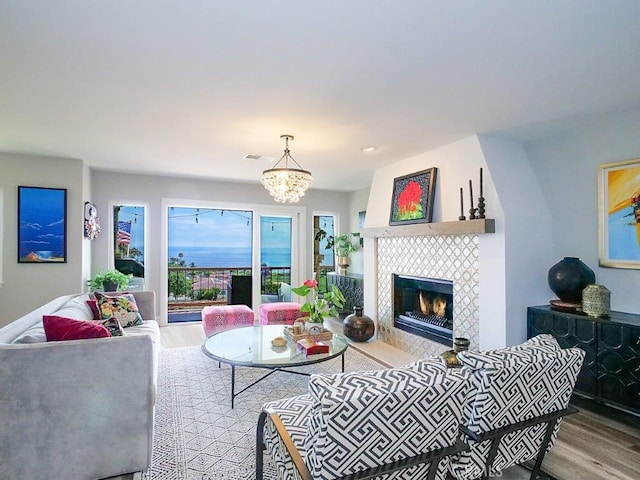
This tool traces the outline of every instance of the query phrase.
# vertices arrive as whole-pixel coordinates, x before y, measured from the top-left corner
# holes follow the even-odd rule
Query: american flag
[[[131,240],[131,233],[130,235],[131,227],[131,222],[118,221],[118,225],[117,238],[117,243],[120,245],[129,245]]]

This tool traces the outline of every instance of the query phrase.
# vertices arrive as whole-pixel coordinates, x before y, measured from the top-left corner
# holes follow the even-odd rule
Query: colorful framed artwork
[[[640,159],[604,164],[599,167],[598,178],[599,218],[599,265],[604,267],[640,269]]]
[[[397,225],[417,223],[430,223],[432,220],[437,169],[434,167],[422,171],[400,177],[394,178],[393,192],[389,225]]]
[[[67,189],[24,186],[18,186],[18,263],[66,263],[67,259],[66,242]]]

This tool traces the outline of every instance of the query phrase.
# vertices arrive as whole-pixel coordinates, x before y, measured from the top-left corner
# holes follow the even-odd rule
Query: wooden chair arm
[[[258,424],[256,454],[259,459],[262,455],[264,429],[264,425],[267,416],[271,419],[278,434],[282,440],[285,448],[290,456],[295,468],[299,473],[302,480],[314,480],[306,465],[279,416],[274,410],[265,407],[260,414]],[[257,460],[256,465],[257,469],[256,476],[257,480],[262,480],[262,461]]]

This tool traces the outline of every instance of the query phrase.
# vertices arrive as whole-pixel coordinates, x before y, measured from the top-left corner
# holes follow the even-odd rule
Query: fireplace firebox
[[[423,277],[409,276],[393,274],[393,295],[394,327],[451,347],[453,343],[453,281]]]

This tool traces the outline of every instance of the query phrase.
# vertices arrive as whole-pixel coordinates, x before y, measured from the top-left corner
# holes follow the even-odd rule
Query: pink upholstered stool
[[[259,308],[259,323],[262,325],[292,325],[296,319],[306,316],[304,312],[300,311],[301,304],[293,302],[275,302],[273,303],[269,303],[261,304]]]
[[[202,325],[206,338],[215,333],[225,330],[237,327],[250,326],[254,326],[254,313],[251,308],[245,305],[217,305],[204,307],[201,313],[202,319]]]

